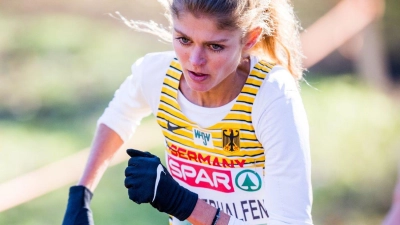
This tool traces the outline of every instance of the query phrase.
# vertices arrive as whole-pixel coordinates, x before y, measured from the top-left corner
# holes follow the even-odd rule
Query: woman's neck
[[[205,107],[213,108],[222,106],[227,104],[236,98],[240,93],[246,81],[250,71],[250,60],[246,59],[240,64],[234,73],[226,78],[224,82],[222,82],[211,90],[204,92],[200,92],[192,90],[185,81],[185,77],[181,75],[180,86],[180,90],[185,97],[192,103],[200,106]]]

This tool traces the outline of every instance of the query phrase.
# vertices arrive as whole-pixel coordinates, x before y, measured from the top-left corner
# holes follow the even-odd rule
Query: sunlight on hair
[[[167,29],[161,24],[159,24],[151,20],[149,21],[138,21],[130,20],[122,16],[120,12],[116,11],[115,14],[118,16],[116,16],[111,13],[107,14],[110,16],[115,19],[123,21],[126,25],[136,31],[149,33],[157,36],[163,40],[164,41],[168,42],[172,42],[172,36],[171,32],[167,31]]]
[[[178,16],[178,11],[182,10],[195,14],[202,13],[216,17],[217,21],[228,27],[232,26],[236,28],[241,29],[245,32],[254,27],[261,27],[263,32],[259,42],[253,47],[252,54],[256,55],[260,58],[283,66],[290,72],[297,83],[303,80],[303,73],[304,69],[302,65],[304,56],[303,56],[300,42],[299,31],[301,27],[294,11],[290,0],[251,0],[245,1],[237,0],[230,3],[222,1],[217,1],[211,4],[211,0],[207,1],[181,0],[157,0],[165,9],[164,15],[170,24],[167,30],[164,26],[153,21],[145,21],[131,20],[127,19],[118,12],[109,15],[114,18],[123,21],[127,26],[136,31],[149,33],[158,36],[163,41],[168,42],[172,42],[172,35],[171,31],[172,21],[172,16]]]

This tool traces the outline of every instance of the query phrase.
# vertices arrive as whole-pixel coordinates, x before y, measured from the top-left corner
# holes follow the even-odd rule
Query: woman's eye
[[[219,51],[223,50],[223,47],[219,45],[215,44],[211,44],[210,46],[211,50],[215,51]]]
[[[179,37],[181,38],[177,38],[181,44],[182,44],[186,45],[190,43],[190,40],[184,37]]]

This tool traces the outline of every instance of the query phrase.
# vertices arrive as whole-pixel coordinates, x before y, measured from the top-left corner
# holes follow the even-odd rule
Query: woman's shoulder
[[[175,57],[175,53],[171,51],[166,52],[157,52],[149,53],[145,55],[134,63],[131,68],[132,72],[132,81],[137,83],[136,87],[140,88],[141,91],[144,97],[154,112],[157,108],[159,99],[159,96],[165,76],[170,64]]]
[[[155,83],[159,80],[163,80],[166,72],[169,67],[170,63],[172,62],[175,57],[175,53],[172,51],[168,51],[164,52],[157,52],[149,53],[138,59],[131,67],[131,71],[132,77],[136,77],[136,80],[140,82],[143,86],[150,86]]]
[[[295,80],[289,71],[285,67],[278,65],[274,65],[268,73],[263,82],[256,96],[254,104],[254,110],[261,112],[265,111],[265,109],[269,108],[271,104],[286,104],[290,101],[296,99],[300,96],[299,90],[297,84]],[[259,116],[262,114],[252,113]]]
[[[265,118],[264,115],[268,114],[269,118],[275,117],[279,117],[283,115],[288,113],[292,113],[302,108],[302,102],[300,94],[299,89],[295,80],[289,71],[284,67],[279,65],[275,65],[268,74],[264,80],[256,96],[254,103],[252,115],[253,117],[253,123],[256,129],[263,129],[263,122],[260,126],[259,122]]]
[[[268,74],[266,78],[265,79],[263,86],[266,86],[282,93],[286,93],[288,91],[298,91],[297,83],[291,74],[287,69],[282,66],[278,65],[275,65]]]
[[[292,90],[298,90],[296,81],[294,79],[290,72],[284,67],[283,66],[272,63],[268,63],[268,61],[262,60],[258,57],[256,56],[252,56],[251,59],[252,64],[250,65],[254,68],[257,64],[261,64],[262,67],[266,67],[270,68],[261,86],[261,88],[264,92],[264,89],[268,89],[268,92],[276,91],[284,93],[285,91]]]

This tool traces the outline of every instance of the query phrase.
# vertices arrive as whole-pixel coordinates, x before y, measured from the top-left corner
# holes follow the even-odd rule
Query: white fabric
[[[237,219],[233,217],[230,217],[230,221],[229,219],[228,225],[246,225],[246,223],[244,221]]]
[[[257,95],[253,106],[252,117],[257,137],[264,147],[266,156],[265,169],[265,184],[266,199],[265,206],[269,214],[268,225],[293,224],[301,225],[312,224],[311,212],[312,196],[308,122],[301,98],[294,81],[289,72],[280,66],[275,66],[264,81]],[[142,119],[151,113],[156,115],[164,76],[174,56],[174,52],[151,53],[136,61],[132,68],[132,75],[128,77],[116,92],[114,97],[99,120],[97,124],[105,124],[119,134],[124,141],[128,140]],[[182,94],[178,92],[178,101],[184,114],[191,120],[203,127],[209,126],[222,119],[231,108],[234,101],[224,106],[213,108],[207,108],[195,105],[187,100]],[[252,56],[251,61],[253,65],[258,62],[256,58]],[[241,224],[243,223],[232,219],[232,224]]]

